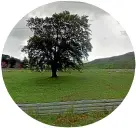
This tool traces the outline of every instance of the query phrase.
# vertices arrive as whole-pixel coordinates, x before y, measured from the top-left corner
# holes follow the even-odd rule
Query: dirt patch
[[[66,125],[72,126],[74,124],[84,120],[88,119],[88,115],[86,114],[68,114],[64,115],[61,115],[57,116],[56,121],[55,119],[54,125],[59,125],[57,126],[68,124]]]
[[[74,95],[70,94],[72,95],[68,95],[61,97],[61,102],[70,101],[74,100]]]

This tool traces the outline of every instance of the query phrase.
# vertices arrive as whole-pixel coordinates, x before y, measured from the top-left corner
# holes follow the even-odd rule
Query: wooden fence
[[[87,100],[75,101],[59,102],[45,103],[29,104],[18,104],[19,107],[24,111],[28,113],[42,115],[55,114],[59,114],[71,111],[74,113],[85,113],[93,111],[111,111],[115,109],[115,108],[119,106],[122,101],[122,99],[104,99],[102,100]]]

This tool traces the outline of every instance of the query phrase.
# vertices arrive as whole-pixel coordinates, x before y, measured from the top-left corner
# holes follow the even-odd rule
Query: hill
[[[134,52],[130,52],[122,55],[116,56],[115,56],[107,58],[103,58],[94,60],[90,62],[84,64],[84,67],[87,68],[94,68],[109,69],[134,69],[135,67],[135,57]]]

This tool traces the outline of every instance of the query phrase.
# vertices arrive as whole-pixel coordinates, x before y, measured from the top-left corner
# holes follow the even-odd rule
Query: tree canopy
[[[57,13],[54,14],[50,17],[40,18],[36,17],[34,18],[32,17],[27,20],[27,25],[33,33],[33,34],[34,35],[29,38],[28,43],[22,50],[22,51],[27,53],[28,54],[29,62],[30,67],[36,67],[38,66],[42,71],[44,66],[45,65],[50,65],[52,70],[52,77],[57,77],[56,71],[59,69],[73,68],[79,70],[83,64],[83,58],[87,58],[88,56],[88,52],[90,52],[92,48],[92,46],[90,42],[91,38],[91,34],[90,25],[88,22],[88,16],[80,16],[77,14],[72,14],[71,15],[69,11],[64,11],[62,12],[57,14]]]
[[[25,69],[29,67],[29,61],[25,56],[24,59],[22,61],[22,67]]]

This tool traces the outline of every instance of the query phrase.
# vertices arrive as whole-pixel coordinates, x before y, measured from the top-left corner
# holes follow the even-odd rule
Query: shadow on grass
[[[81,81],[79,80],[83,79],[83,77],[78,75],[77,76],[75,75],[68,75],[64,74],[66,75],[59,75],[59,76],[54,78],[53,76],[53,78],[49,76],[43,76],[45,75],[38,77],[33,78],[35,79],[31,79],[29,80],[37,84],[35,85],[37,86],[44,86],[46,85],[49,86],[47,85],[51,86],[55,85],[58,84],[56,85],[63,84],[64,86],[71,83],[75,84],[74,83],[74,82],[71,81]]]

